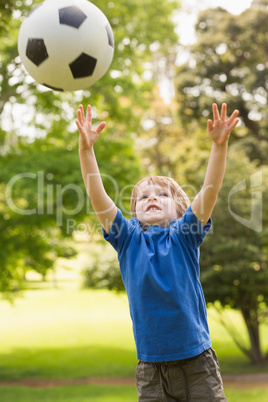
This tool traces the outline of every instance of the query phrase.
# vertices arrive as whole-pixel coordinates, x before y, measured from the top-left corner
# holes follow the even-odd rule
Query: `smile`
[[[146,212],[151,211],[160,211],[161,210],[158,206],[154,205],[149,206],[146,210]]]

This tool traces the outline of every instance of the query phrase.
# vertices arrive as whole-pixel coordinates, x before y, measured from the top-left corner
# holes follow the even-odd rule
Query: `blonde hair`
[[[141,183],[145,181],[149,184],[158,185],[169,188],[169,189],[176,204],[177,208],[177,217],[179,218],[183,216],[187,209],[190,205],[190,201],[186,194],[174,179],[168,177],[162,176],[150,176],[141,180],[134,186],[131,197],[131,203],[130,207],[131,211],[131,216],[136,218],[136,208],[138,192],[138,189]]]

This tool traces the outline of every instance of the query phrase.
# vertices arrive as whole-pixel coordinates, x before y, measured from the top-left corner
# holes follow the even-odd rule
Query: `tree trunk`
[[[241,308],[241,310],[243,317],[245,321],[249,336],[251,348],[250,350],[251,360],[253,364],[260,364],[263,362],[264,358],[261,351],[260,339],[258,314],[257,310],[250,310],[243,308]]]

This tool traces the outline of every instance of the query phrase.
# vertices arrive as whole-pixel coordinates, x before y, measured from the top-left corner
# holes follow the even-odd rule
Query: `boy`
[[[105,126],[105,122],[100,123],[96,130],[92,130],[91,107],[88,105],[86,118],[81,104],[76,122],[79,132],[79,151],[82,173],[86,189],[98,218],[103,228],[104,237],[118,252],[121,274],[127,291],[138,357],[139,361],[136,374],[139,402],[176,401],[204,401],[209,402],[226,401],[216,354],[212,348],[207,321],[205,300],[199,278],[199,248],[211,226],[211,216],[224,176],[228,142],[231,131],[238,123],[237,110],[232,113],[231,117],[227,119],[227,105],[223,103],[220,115],[217,105],[213,103],[213,121],[208,119],[207,128],[213,143],[203,187],[191,204],[186,195],[175,181],[169,178],[155,176],[143,179],[134,187],[131,202],[132,219],[126,220],[106,193],[102,183],[94,153],[93,146]]]

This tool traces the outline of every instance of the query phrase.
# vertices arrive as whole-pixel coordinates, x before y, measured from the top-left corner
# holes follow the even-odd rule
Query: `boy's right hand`
[[[77,117],[76,124],[80,133],[79,138],[79,151],[85,151],[93,147],[99,136],[102,131],[106,125],[105,121],[100,123],[95,130],[92,127],[92,116],[91,107],[92,106],[88,105],[87,110],[86,116],[85,116],[83,107],[81,104],[77,112]]]

